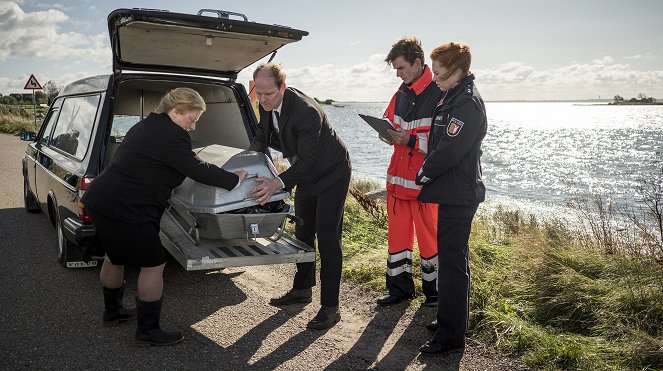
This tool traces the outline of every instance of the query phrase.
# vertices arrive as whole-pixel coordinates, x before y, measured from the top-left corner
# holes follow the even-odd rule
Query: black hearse
[[[109,14],[108,21],[113,57],[113,74],[79,80],[65,87],[52,104],[37,135],[28,146],[23,161],[25,209],[29,212],[44,211],[57,231],[58,260],[64,267],[81,267],[96,266],[103,254],[95,239],[95,231],[80,199],[87,187],[109,162],[129,128],[151,112],[165,92],[176,87],[190,87],[198,91],[206,101],[207,110],[199,121],[197,130],[190,132],[194,149],[215,145],[238,150],[247,148],[258,122],[245,88],[235,81],[240,70],[269,55],[285,45],[300,40],[309,33],[282,26],[249,22],[245,15],[226,11],[203,9],[195,15],[140,9],[118,9]],[[231,266],[311,261],[316,257],[311,249],[281,231],[277,238],[252,238],[229,240],[203,240],[191,238],[191,230],[185,230],[173,220],[162,220],[162,241],[171,254],[187,269],[211,269]],[[192,229],[199,228],[194,219]]]

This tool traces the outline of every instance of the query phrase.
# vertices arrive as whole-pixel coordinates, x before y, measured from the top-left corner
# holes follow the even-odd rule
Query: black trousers
[[[313,195],[307,192],[307,188],[298,186],[295,195],[295,215],[303,219],[303,224],[296,226],[296,238],[314,248],[317,235],[317,248],[320,256],[321,306],[338,306],[339,300],[340,281],[342,268],[342,249],[341,242],[344,208],[344,204],[348,191],[350,179],[350,174],[319,194]],[[316,269],[315,262],[308,263],[298,263],[293,285],[294,289],[301,289],[313,287],[316,283]]]
[[[465,342],[465,334],[467,330],[469,313],[470,277],[470,272],[468,250],[468,244],[472,221],[478,205],[465,206],[447,205],[439,205],[438,212],[438,230],[437,234],[438,252],[438,304],[437,319],[439,327],[434,336],[435,341],[444,345],[453,346],[462,346]]]

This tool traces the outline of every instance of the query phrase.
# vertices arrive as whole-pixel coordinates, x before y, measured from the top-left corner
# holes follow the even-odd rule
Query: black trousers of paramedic
[[[472,220],[479,205],[462,206],[452,205],[439,205],[438,212],[438,230],[437,234],[438,252],[438,304],[437,319],[439,327],[434,336],[434,341],[450,347],[463,346],[465,342],[465,334],[467,330],[469,313],[470,277],[470,272],[468,250],[468,244]]]
[[[342,265],[342,249],[341,242],[344,208],[344,204],[349,188],[350,174],[315,196],[307,192],[306,187],[298,186],[295,195],[295,215],[303,219],[303,223],[296,226],[296,238],[310,246],[315,248],[315,240],[317,235],[318,252],[320,256],[321,306],[338,306]],[[315,262],[297,263],[297,271],[294,278],[293,287],[297,289],[309,288],[316,285],[316,276]]]

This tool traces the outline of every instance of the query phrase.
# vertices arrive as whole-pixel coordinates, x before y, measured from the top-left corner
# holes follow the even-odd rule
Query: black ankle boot
[[[135,336],[134,344],[138,346],[163,345],[170,345],[178,343],[183,340],[183,336],[182,331],[166,332],[161,329],[159,324],[162,300],[147,302],[136,298],[137,308],[137,328]]]
[[[122,301],[125,285],[124,281],[121,287],[112,289],[105,287],[103,287],[105,310],[103,314],[103,322],[104,326],[114,326],[119,324],[136,318],[136,309],[125,309],[122,304]]]

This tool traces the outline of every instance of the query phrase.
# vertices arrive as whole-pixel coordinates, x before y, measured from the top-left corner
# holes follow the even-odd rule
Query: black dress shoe
[[[431,331],[437,331],[438,327],[439,329],[439,324],[437,320],[434,320],[426,325],[426,328]]]
[[[431,297],[427,297],[421,305],[422,307],[437,308],[438,304],[438,297],[436,296],[429,296]]]
[[[377,304],[383,306],[388,306],[402,302],[402,301],[411,299],[411,297],[403,297],[392,295],[386,295],[377,299]]]
[[[337,305],[336,307],[322,306],[316,316],[307,324],[307,328],[320,330],[329,328],[333,326],[340,321],[341,316],[340,315],[339,307]]]
[[[312,288],[300,289],[293,289],[281,296],[270,299],[270,305],[285,305],[297,303],[310,303],[312,300]]]
[[[452,345],[444,345],[439,343],[434,340],[429,340],[423,345],[418,348],[422,354],[427,355],[440,355],[464,351],[464,344],[454,346]]]

